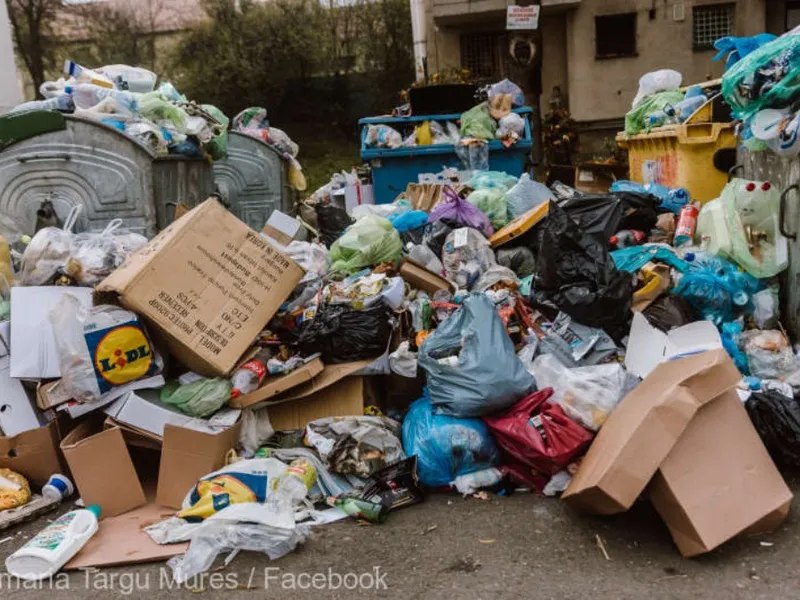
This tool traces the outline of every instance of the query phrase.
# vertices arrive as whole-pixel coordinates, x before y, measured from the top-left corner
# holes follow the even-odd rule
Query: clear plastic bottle
[[[265,348],[262,348],[253,359],[249,360],[236,370],[231,378],[232,391],[230,396],[235,399],[258,389],[266,376],[268,369],[267,365],[272,356],[272,352]]]
[[[279,512],[286,511],[293,512],[295,507],[307,497],[309,491],[316,481],[317,475],[316,470],[310,462],[304,459],[296,459],[290,463],[286,471],[274,481],[274,486],[268,497],[268,503],[276,508]]]
[[[75,108],[74,100],[67,94],[62,94],[45,100],[33,101],[23,103],[13,108],[8,114],[26,111],[43,110],[56,110],[64,112],[73,112]]]
[[[108,98],[112,100],[117,112],[124,114],[134,115],[138,112],[136,96],[130,92],[111,89],[87,83],[72,85],[64,87],[66,94],[71,95],[77,108],[84,109],[90,109],[101,103]]]

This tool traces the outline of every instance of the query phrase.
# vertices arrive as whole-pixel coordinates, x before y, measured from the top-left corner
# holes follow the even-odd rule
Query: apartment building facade
[[[784,0],[543,0],[539,23],[542,39],[542,110],[546,111],[551,97],[568,106],[582,133],[582,144],[587,150],[599,149],[602,139],[621,129],[623,118],[637,90],[639,77],[646,72],[661,68],[671,68],[681,72],[686,84],[721,77],[725,62],[713,62],[713,41],[724,36],[748,36],[766,31],[780,33],[800,23],[800,2]],[[426,0],[428,72],[457,67],[469,69],[476,78],[489,81],[513,75],[515,68],[508,48],[518,32],[506,31],[506,7],[514,0]]]

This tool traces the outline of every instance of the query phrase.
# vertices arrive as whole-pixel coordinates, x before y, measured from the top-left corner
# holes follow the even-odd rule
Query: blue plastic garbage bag
[[[417,473],[421,484],[430,487],[448,486],[456,477],[498,465],[501,460],[501,455],[487,426],[481,419],[460,419],[445,415],[435,414],[426,388],[422,397],[411,404],[402,425],[402,441],[404,450],[408,456],[417,455]]]
[[[724,322],[733,320],[737,316],[752,312],[752,295],[759,291],[760,282],[752,276],[740,270],[737,265],[716,256],[703,256],[689,263],[689,268],[683,275],[672,293],[683,297],[702,318],[713,322],[720,328]]]
[[[428,221],[429,216],[427,212],[419,210],[413,210],[389,216],[388,219],[399,233],[403,233],[424,226]]]
[[[515,354],[514,346],[492,302],[483,294],[470,294],[463,302],[461,307],[426,338],[420,349],[418,357],[419,365],[425,370],[432,403],[437,413],[461,417],[480,417],[507,408],[536,389],[535,380]]]
[[[719,39],[714,42],[714,48],[719,52],[712,58],[715,62],[720,60],[727,55],[726,64],[726,70],[729,69],[740,60],[763,45],[772,41],[778,37],[773,34],[763,33],[750,37],[735,37],[727,36]]]

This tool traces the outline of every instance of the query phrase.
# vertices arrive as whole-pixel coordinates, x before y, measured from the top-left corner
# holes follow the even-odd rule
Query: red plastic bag
[[[559,406],[547,401],[553,394],[553,388],[545,388],[522,399],[505,412],[498,415],[484,418],[501,449],[531,471],[528,481],[541,488],[538,484],[543,480],[545,484],[550,476],[565,468],[572,460],[586,449],[592,440],[592,434],[567,416]]]

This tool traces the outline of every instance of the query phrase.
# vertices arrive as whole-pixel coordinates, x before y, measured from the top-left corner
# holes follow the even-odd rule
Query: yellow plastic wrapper
[[[415,129],[416,135],[416,141],[418,146],[426,146],[432,144],[432,135],[429,121],[425,121]]]
[[[31,494],[30,487],[27,479],[18,473],[8,469],[0,468],[0,510],[5,510],[24,505],[30,500]]]
[[[286,465],[274,458],[259,458],[235,462],[199,480],[183,502],[183,508],[177,516],[191,522],[202,521],[229,506],[240,503],[265,503],[271,482],[286,470]]]

